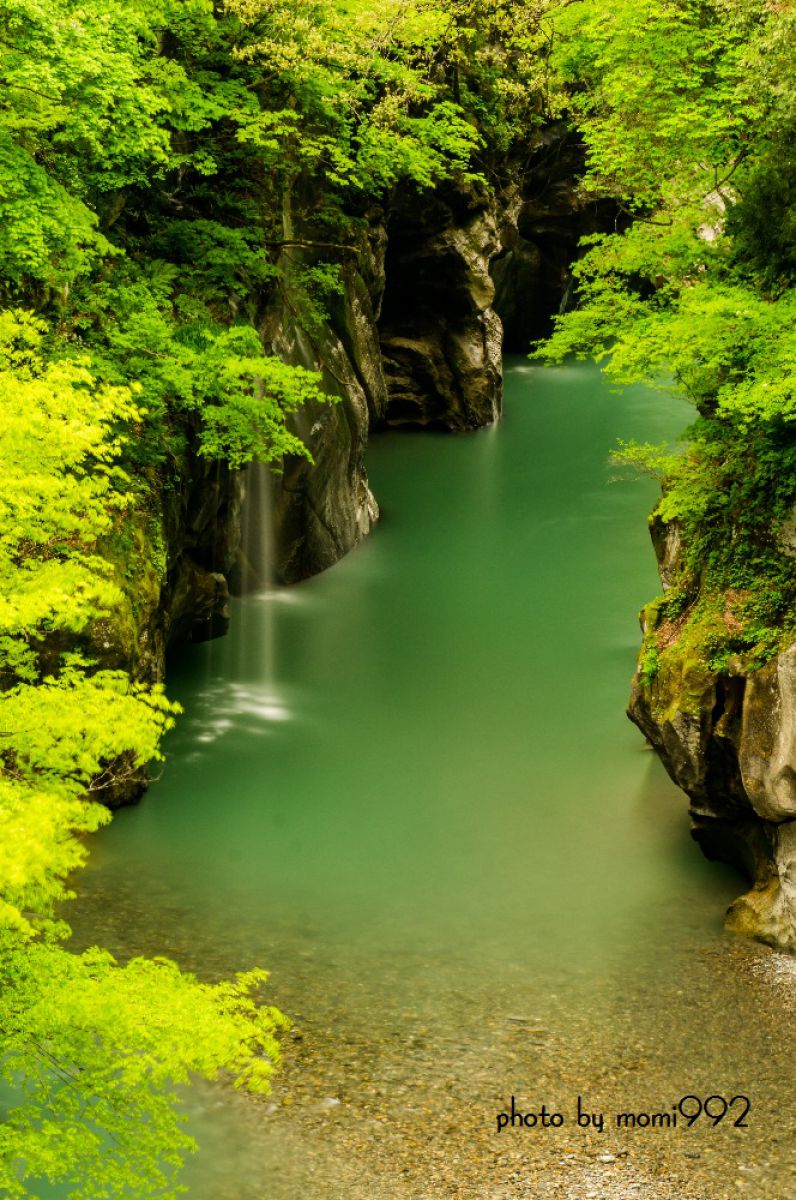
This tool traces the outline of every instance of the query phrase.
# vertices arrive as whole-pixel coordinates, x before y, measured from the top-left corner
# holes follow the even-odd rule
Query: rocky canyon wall
[[[518,169],[515,180],[502,192],[499,204],[500,253],[491,268],[495,287],[494,306],[503,321],[503,350],[512,353],[526,353],[530,342],[545,337],[551,333],[553,316],[575,300],[571,266],[577,257],[580,239],[589,233],[610,231],[619,226],[619,215],[613,202],[585,193],[579,183],[584,165],[582,145],[563,126],[553,125],[541,134]]]
[[[379,420],[384,425],[440,428],[460,432],[491,424],[500,416],[502,393],[502,325],[493,305],[495,290],[489,267],[501,249],[499,234],[499,202],[480,186],[447,186],[419,201],[414,196],[397,200],[390,212],[386,267],[388,285],[379,324],[380,345],[388,398]]]
[[[727,910],[727,927],[789,952],[796,953],[796,645],[790,646],[764,665],[755,668],[738,655],[723,672],[713,671],[685,623],[662,619],[659,605],[652,603],[642,613],[644,647],[634,679],[628,713],[658,753],[673,781],[689,796],[693,835],[707,857],[731,863],[746,875],[753,886]],[[653,538],[664,588],[670,587],[682,551],[678,527],[653,521]],[[648,670],[650,650],[655,654],[655,671]]]
[[[410,427],[468,431],[496,421],[501,411],[503,349],[525,352],[533,338],[543,336],[570,291],[569,269],[582,234],[613,226],[613,210],[580,193],[576,181],[582,166],[582,150],[562,126],[548,129],[506,175],[511,181],[491,191],[478,182],[449,182],[431,192],[406,192],[361,215],[351,245],[339,251],[341,291],[327,300],[324,319],[308,320],[300,283],[301,270],[324,258],[291,222],[292,243],[282,250],[281,288],[261,319],[265,349],[287,362],[321,372],[323,387],[338,403],[309,406],[291,419],[293,431],[307,444],[314,461],[288,457],[280,474],[272,473],[273,575],[276,583],[291,584],[332,566],[368,534],[378,516],[378,504],[369,487],[364,459],[369,431],[377,427]],[[165,525],[168,565],[156,618],[146,621],[153,660],[145,674],[158,674],[167,640],[201,640],[223,633],[227,626],[229,589],[246,591],[253,574],[239,552],[246,477],[195,461],[166,500]]]
[[[533,147],[511,183],[490,193],[479,184],[448,184],[433,193],[395,196],[385,208],[368,211],[352,244],[340,256],[341,287],[321,320],[307,321],[299,285],[291,286],[292,269],[315,262],[312,249],[287,247],[280,293],[262,316],[263,344],[283,360],[321,372],[325,390],[339,401],[304,409],[292,422],[315,460],[288,459],[270,484],[274,581],[293,584],[333,565],[368,534],[379,514],[364,468],[367,439],[371,428],[430,428],[461,432],[491,423],[501,415],[501,351],[524,352],[533,338],[544,336],[571,288],[570,268],[582,234],[613,227],[614,213],[577,189],[581,150],[561,130],[551,130]],[[732,862],[746,872],[753,885],[729,910],[729,927],[796,952],[796,646],[755,671],[738,662],[727,674],[712,672],[653,604],[645,610],[645,654],[654,647],[657,670],[650,672],[644,653],[634,681],[629,713],[660,755],[671,777],[689,796],[694,836],[708,856]],[[97,623],[91,649],[101,663],[129,663],[137,678],[160,679],[169,640],[214,638],[227,628],[229,590],[247,590],[247,563],[239,552],[246,477],[187,455],[179,477],[164,495],[161,557],[151,553],[141,526],[143,569],[134,601],[118,621]],[[664,588],[676,574],[681,550],[677,527],[652,527]]]
[[[322,323],[310,326],[303,317],[300,294],[290,295],[290,265],[283,273],[287,283],[264,319],[265,347],[290,363],[321,371],[325,389],[340,401],[301,413],[292,425],[311,450],[314,466],[299,458],[288,460],[274,483],[275,574],[278,583],[294,583],[332,565],[368,533],[379,513],[369,487],[363,458],[370,429],[377,427],[434,428],[463,433],[494,422],[501,414],[504,323],[510,334],[508,349],[526,352],[532,339],[545,333],[570,288],[569,268],[582,234],[613,225],[613,209],[582,194],[574,182],[582,166],[582,149],[563,128],[550,128],[510,173],[511,183],[491,191],[478,182],[449,182],[432,191],[401,193],[367,214],[351,252],[341,257],[343,287]],[[287,249],[294,262],[312,262],[306,250]]]
[[[352,252],[341,259],[342,290],[328,305],[328,319],[310,326],[303,317],[300,294],[291,295],[289,282],[267,314],[263,329],[266,348],[288,362],[321,372],[324,390],[339,402],[313,406],[292,418],[292,427],[310,449],[314,463],[292,457],[274,478],[273,507],[276,582],[292,583],[330,567],[367,535],[378,515],[378,505],[369,488],[364,459],[369,432],[374,427],[408,425],[464,430],[490,423],[499,416],[501,393],[501,323],[491,306],[494,290],[488,267],[499,250],[495,201],[482,189],[450,185],[436,193],[394,199],[386,210],[372,210]]]

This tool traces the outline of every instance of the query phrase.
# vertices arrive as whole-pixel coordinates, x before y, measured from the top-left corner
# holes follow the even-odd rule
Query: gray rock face
[[[755,812],[765,820],[778,822],[796,819],[796,644],[765,667],[748,677],[744,697],[739,750],[740,767],[744,789]]]
[[[495,293],[489,265],[500,249],[496,203],[481,188],[450,185],[431,195],[406,197],[395,202],[388,221],[387,284],[380,324],[380,337],[388,399],[381,418],[385,424],[443,428],[453,431],[475,429],[499,418],[502,395],[502,326],[491,305]]]
[[[663,522],[656,514],[652,519],[650,525],[650,532],[657,559],[659,575],[662,585],[665,590],[672,586],[676,578],[681,560],[683,551],[681,527],[679,521]]]
[[[407,196],[393,201],[386,223],[382,212],[370,212],[352,253],[342,259],[343,292],[332,305],[329,319],[311,326],[297,318],[302,306],[298,290],[291,296],[289,266],[281,297],[267,314],[262,328],[266,348],[288,362],[322,372],[324,390],[339,398],[339,403],[318,405],[295,416],[292,427],[310,449],[314,465],[299,458],[286,460],[281,476],[273,478],[274,580],[290,584],[331,566],[368,533],[378,516],[378,507],[368,485],[364,459],[369,429],[378,425],[432,426],[460,432],[490,423],[499,417],[502,389],[502,328],[491,304],[495,288],[488,268],[500,248],[496,202],[475,186],[451,186],[440,193]],[[291,250],[293,265],[311,262],[311,251]]]
[[[135,549],[126,566],[136,568],[134,584],[126,589],[124,601],[107,616],[93,621],[85,636],[85,649],[99,667],[125,669],[135,680],[151,683],[164,681],[167,644],[176,640],[203,641],[225,633],[229,622],[227,577],[237,554],[240,490],[238,478],[223,467],[186,453],[173,487],[162,491],[157,534],[155,517],[150,513],[133,513],[130,519],[130,540]],[[130,755],[120,758],[116,773],[122,781],[94,789],[92,796],[112,809],[137,802],[148,783],[146,769],[136,768]],[[66,648],[53,643],[53,653]]]
[[[310,406],[292,418],[292,428],[311,450],[314,465],[299,457],[286,460],[282,475],[274,478],[275,580],[287,585],[330,567],[368,533],[378,516],[378,507],[368,485],[364,457],[370,423],[385,411],[387,396],[376,329],[384,282],[384,228],[376,219],[366,235],[361,236],[357,254],[343,268],[343,294],[335,304],[330,319],[309,330],[297,320],[298,300],[294,304],[287,286],[281,301],[268,313],[263,331],[267,348],[286,362],[321,372],[325,392],[338,397],[339,403]]]
[[[727,861],[740,868],[752,881],[752,889],[733,903],[727,914],[727,927],[788,952],[796,953],[796,645],[791,645],[761,669],[745,670],[739,661],[734,675],[720,675],[710,670],[698,654],[676,644],[662,654],[658,675],[649,682],[639,668],[634,679],[628,714],[650,740],[673,780],[689,795],[692,833],[707,857]],[[679,532],[653,527],[653,539],[662,567],[661,574],[665,587],[675,564]]]

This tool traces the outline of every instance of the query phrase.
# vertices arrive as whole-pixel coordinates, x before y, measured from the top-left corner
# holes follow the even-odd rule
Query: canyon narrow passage
[[[684,799],[623,714],[639,638],[635,612],[658,588],[644,516],[656,498],[654,481],[626,478],[608,457],[618,438],[657,443],[674,438],[690,418],[684,403],[638,387],[617,396],[591,365],[542,370],[513,357],[506,362],[505,419],[475,434],[387,433],[372,439],[367,466],[383,517],[374,534],[335,567],[305,583],[239,599],[227,638],[182,650],[169,675],[169,693],[186,711],[167,744],[168,766],[142,802],[97,836],[70,915],[78,944],[104,944],[118,955],[165,954],[205,979],[257,964],[271,971],[271,998],[295,1021],[272,1097],[260,1101],[206,1086],[188,1092],[189,1120],[203,1147],[186,1172],[189,1200],[532,1200],[706,1199],[782,1200],[791,1193],[795,1155],[783,1124],[794,1050],[793,961],[723,932],[722,911],[739,890],[737,876],[704,860],[689,838]],[[682,1096],[750,1098],[748,1129],[701,1119],[689,1127],[617,1128],[617,1113],[672,1113]],[[513,1098],[521,1112],[560,1112],[561,1127],[496,1127]],[[577,1124],[577,1100],[606,1119],[604,1131]]]

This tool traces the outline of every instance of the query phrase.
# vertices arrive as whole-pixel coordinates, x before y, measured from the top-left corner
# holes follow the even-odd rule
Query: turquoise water
[[[383,517],[373,535],[335,568],[298,586],[236,600],[229,637],[180,652],[170,667],[169,694],[184,705],[163,776],[142,802],[100,835],[73,916],[78,940],[105,943],[122,955],[164,952],[209,978],[258,963],[272,970],[272,999],[296,1020],[284,1074],[268,1106],[204,1087],[190,1096],[191,1121],[204,1147],[186,1173],[190,1198],[299,1198],[478,1196],[546,1196],[587,1196],[588,1171],[602,1170],[595,1195],[663,1195],[660,1165],[678,1196],[703,1170],[702,1197],[745,1194],[747,1157],[755,1200],[786,1195],[791,1161],[771,1141],[774,1109],[794,1070],[770,1053],[783,1005],[767,952],[739,944],[722,932],[721,914],[742,885],[730,872],[704,862],[687,834],[686,804],[623,714],[638,641],[637,609],[660,590],[644,518],[656,498],[652,481],[625,477],[608,459],[617,437],[659,442],[675,436],[690,418],[684,404],[640,388],[615,396],[591,366],[543,370],[518,359],[507,362],[505,418],[498,427],[462,437],[425,433],[377,436],[367,466]],[[744,1143],[725,1131],[698,1152],[662,1133],[654,1146],[615,1146],[616,1162],[634,1172],[632,1187],[581,1141],[511,1144],[518,1175],[508,1184],[505,1143],[494,1143],[491,1112],[507,1095],[545,1092],[565,1107],[584,1088],[616,1103],[667,1104],[693,1089],[753,1093],[761,1121]],[[444,1141],[420,1133],[450,1113],[453,1096],[459,1115]]]

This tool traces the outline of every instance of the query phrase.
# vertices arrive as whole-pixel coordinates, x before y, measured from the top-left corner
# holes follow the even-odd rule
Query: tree
[[[661,473],[664,493],[656,516],[683,527],[685,551],[681,579],[666,603],[704,630],[704,655],[721,670],[733,654],[743,653],[754,666],[791,640],[796,574],[781,533],[796,500],[796,346],[794,335],[796,263],[786,243],[767,237],[759,202],[787,172],[794,126],[793,81],[796,19],[792,6],[733,0],[682,0],[666,5],[580,2],[564,7],[556,21],[559,38],[555,64],[589,153],[586,187],[613,195],[628,216],[623,231],[593,238],[575,270],[580,300],[575,311],[562,317],[544,355],[556,361],[568,353],[595,354],[618,383],[667,379],[693,402],[697,414],[682,452],[663,455],[659,448],[630,447],[625,460],[648,465]],[[717,619],[730,604],[731,621]]]
[[[194,1071],[262,1092],[278,1062],[284,1016],[262,1002],[262,970],[210,986],[160,959],[118,965],[101,949],[75,956],[65,948],[68,877],[86,859],[83,838],[109,819],[100,800],[115,788],[142,783],[177,712],[159,688],[128,672],[137,633],[128,557],[134,553],[137,584],[157,593],[167,569],[164,515],[169,488],[195,455],[223,459],[232,467],[308,452],[286,425],[299,405],[324,399],[319,374],[286,365],[263,351],[262,317],[281,293],[309,329],[341,288],[341,267],[365,225],[367,211],[399,185],[423,190],[453,175],[488,180],[544,117],[549,30],[543,0],[389,0],[377,6],[358,0],[88,0],[0,0],[0,567],[0,1075],[13,1093],[0,1128],[0,1190],[19,1199],[35,1194],[38,1179],[68,1181],[74,1197],[173,1194],[179,1161],[189,1145],[175,1108],[174,1087]],[[92,634],[101,624],[125,631],[112,669],[92,659]]]
[[[53,638],[74,639],[120,603],[121,591],[100,545],[135,501],[120,461],[130,427],[142,418],[130,389],[97,384],[86,361],[43,358],[44,323],[23,312],[6,312],[0,322],[0,457],[4,466],[0,498],[0,579],[2,586],[0,657],[5,684],[0,701],[0,1076],[13,1090],[0,1130],[0,1188],[10,1197],[28,1197],[34,1180],[71,1181],[73,1196],[92,1200],[108,1194],[174,1195],[174,1173],[189,1142],[181,1129],[172,1088],[194,1070],[209,1077],[230,1072],[237,1085],[263,1092],[279,1059],[277,1034],[287,1023],[278,1011],[256,1001],[267,975],[255,970],[224,984],[204,985],[164,960],[136,960],[122,967],[99,949],[75,956],[60,945],[70,930],[58,914],[69,893],[66,879],[87,857],[80,835],[96,830],[111,814],[93,798],[143,772],[160,755],[160,740],[177,711],[159,688],[133,682],[123,670],[100,670],[75,649],[61,655],[54,673],[45,674]]]

